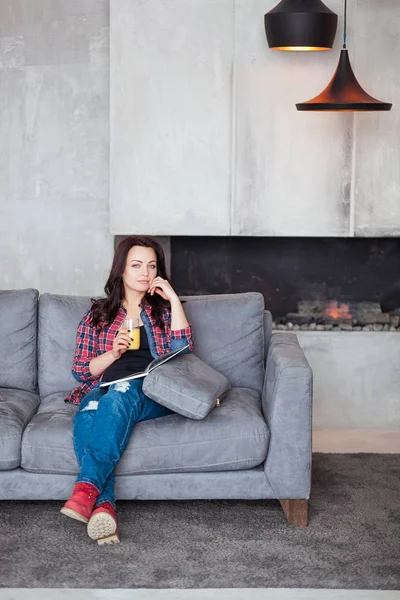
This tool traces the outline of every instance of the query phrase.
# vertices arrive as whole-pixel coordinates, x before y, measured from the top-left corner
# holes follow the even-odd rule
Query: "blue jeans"
[[[100,493],[95,506],[107,501],[115,507],[115,496],[114,489],[115,481],[114,470],[127,446],[134,425],[139,422],[172,414],[172,411],[160,405],[146,396],[142,391],[143,379],[137,379],[126,382],[121,382],[105,388],[96,387],[84,397],[74,418],[73,431],[74,448],[80,470],[76,482],[86,482],[95,486]]]

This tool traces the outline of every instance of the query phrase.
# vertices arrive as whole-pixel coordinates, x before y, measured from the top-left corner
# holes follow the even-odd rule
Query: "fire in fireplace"
[[[288,329],[299,330],[331,330],[362,331],[395,331],[399,330],[400,310],[392,313],[382,312],[381,303],[368,301],[343,303],[334,300],[326,302],[299,302],[297,313],[289,313],[278,322],[274,321],[274,328],[283,330]]]

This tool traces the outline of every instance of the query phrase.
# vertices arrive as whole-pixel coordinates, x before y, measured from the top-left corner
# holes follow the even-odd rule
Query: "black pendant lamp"
[[[313,99],[303,103],[296,104],[297,110],[302,111],[388,111],[393,107],[391,103],[382,102],[376,99],[365,92],[358,82],[355,76],[351,66],[346,46],[347,8],[347,0],[344,0],[344,42],[337,68],[332,79],[322,93]]]
[[[283,0],[264,16],[265,30],[269,47],[275,50],[304,51],[331,50],[336,34],[338,16],[332,11],[320,0]]]

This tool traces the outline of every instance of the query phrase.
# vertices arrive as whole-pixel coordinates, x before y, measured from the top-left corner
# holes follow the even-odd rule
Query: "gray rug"
[[[345,455],[314,454],[310,525],[306,529],[286,525],[279,503],[274,501],[241,501],[119,502],[121,544],[99,547],[86,536],[85,526],[59,515],[62,502],[0,502],[0,587],[135,588],[282,587],[383,589],[400,589],[400,455],[361,454]]]

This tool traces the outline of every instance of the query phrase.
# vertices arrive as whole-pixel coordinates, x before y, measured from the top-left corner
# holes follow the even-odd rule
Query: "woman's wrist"
[[[117,359],[114,355],[112,350],[105,352],[99,356],[92,359],[89,364],[89,370],[94,377],[99,377],[111,364],[117,360]]]
[[[170,301],[171,307],[171,326],[170,324],[171,331],[177,331],[182,330],[189,326],[188,320],[187,319],[182,305],[178,296],[175,297],[177,298]]]
[[[175,307],[182,307],[181,302],[177,294],[170,299],[171,310]]]

